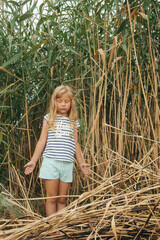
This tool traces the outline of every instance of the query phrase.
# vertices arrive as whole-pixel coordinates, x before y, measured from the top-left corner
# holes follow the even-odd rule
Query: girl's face
[[[68,117],[68,113],[70,109],[71,105],[71,100],[68,93],[64,93],[62,96],[56,99],[57,113],[58,114],[63,116]]]

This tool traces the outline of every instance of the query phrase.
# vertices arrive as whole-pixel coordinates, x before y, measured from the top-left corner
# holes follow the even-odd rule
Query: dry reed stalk
[[[25,199],[25,203],[27,211],[32,212],[32,210],[28,201],[27,193],[24,181],[23,182],[22,184],[22,178],[20,181],[20,178],[18,174],[18,173],[13,165],[12,164],[11,176],[11,180],[13,183],[15,179],[16,180],[16,184],[17,184],[21,192],[24,199]]]
[[[131,30],[132,38],[133,45],[135,57],[136,58],[136,62],[138,70],[139,78],[141,85],[142,92],[145,100],[146,109],[147,109],[148,116],[150,120],[151,127],[153,136],[154,136],[154,140],[155,138],[155,131],[153,126],[153,122],[151,117],[150,110],[148,104],[147,97],[145,93],[145,89],[144,88],[142,79],[141,72],[138,59],[137,54],[136,48],[135,46],[135,42],[133,29],[132,24],[130,10],[130,5],[128,1],[128,0],[127,1],[127,5],[129,17],[130,26]]]
[[[159,160],[158,156],[160,135],[159,124],[158,85],[158,73],[156,73],[156,60],[155,56],[159,57],[150,34],[149,19],[147,22],[149,35],[148,40],[149,55],[151,60],[150,64],[154,70],[149,70],[150,66],[146,66],[147,72],[142,76],[143,69],[138,61],[140,53],[135,38],[142,35],[146,30],[134,33],[138,24],[136,11],[139,5],[133,10],[127,0],[128,12],[129,16],[130,28],[126,39],[122,32],[111,40],[108,29],[112,23],[109,12],[107,19],[101,24],[74,9],[85,19],[86,40],[88,41],[84,49],[88,51],[83,57],[83,48],[78,48],[80,59],[76,56],[74,57],[75,65],[74,71],[76,76],[69,80],[64,81],[71,83],[76,90],[82,90],[82,101],[78,98],[82,119],[84,116],[84,132],[81,136],[82,140],[83,155],[86,161],[92,164],[92,175],[88,178],[81,174],[76,163],[71,197],[67,198],[69,203],[73,201],[63,214],[59,213],[53,217],[55,226],[65,231],[74,238],[87,239],[119,238],[124,237],[133,239],[143,226],[153,207],[154,197],[158,199],[159,185]],[[30,87],[27,88],[24,76],[24,68],[23,73],[24,100],[25,114],[19,119],[15,119],[17,125],[11,126],[13,131],[20,123],[23,137],[18,149],[16,143],[12,143],[16,152],[12,153],[9,144],[18,137],[14,134],[8,137],[5,154],[8,158],[9,184],[11,192],[20,197],[24,198],[28,209],[26,214],[36,215],[31,212],[32,201],[38,199],[33,198],[37,179],[33,174],[29,184],[33,190],[27,196],[25,187],[21,178],[12,169],[11,162],[18,157],[24,159],[31,154],[31,146],[37,133],[34,129],[34,138],[30,130],[33,114],[36,104],[29,106],[27,95],[30,91]],[[4,94],[4,106],[8,104],[7,95],[11,106],[11,116],[14,115],[13,99],[10,91],[21,79],[10,71],[0,68],[7,73],[5,89],[0,92]],[[20,227],[20,233],[17,229],[16,238],[27,238],[25,226],[34,222],[29,219],[17,219],[5,225],[8,236],[13,230]],[[59,84],[63,82],[63,59],[64,48],[62,54],[57,61],[60,76],[57,81],[53,74],[53,67],[50,68],[51,80],[49,83],[48,70],[45,94],[49,100],[50,86],[54,80]],[[149,226],[149,230],[152,236],[159,236],[158,228],[159,220],[157,207],[157,213],[150,219],[154,227]],[[48,235],[54,232],[53,225],[43,226],[42,222],[38,222],[39,229],[36,233],[45,231],[47,238],[54,239]],[[50,37],[51,31],[48,26],[48,33],[41,31],[39,37],[44,43],[51,39],[58,42],[58,38]],[[65,72],[69,75],[68,69],[73,56],[71,54],[71,60],[66,65]],[[27,234],[35,236],[33,225]],[[41,183],[41,196],[45,202],[42,180]],[[17,170],[21,167],[21,160],[15,163]],[[87,64],[90,68],[84,70],[84,59],[87,60]],[[88,190],[89,192],[76,199],[78,194]],[[99,32],[100,28],[105,30],[104,39]],[[10,82],[9,76],[17,79],[15,83]],[[124,19],[123,6],[119,17]],[[74,46],[76,50],[76,39],[78,35],[74,36]],[[112,201],[106,212],[107,201]],[[36,51],[34,58],[34,63],[38,60]],[[78,73],[79,60],[82,64]],[[45,41],[41,33],[48,37]],[[39,216],[36,216],[34,221],[39,221]],[[121,46],[125,51],[119,53]],[[5,128],[7,133],[9,128],[6,124]],[[42,96],[37,89],[37,96]],[[47,226],[52,228],[47,232]],[[138,66],[131,65],[131,61]],[[133,48],[136,62],[133,57]],[[60,20],[58,28],[61,29]],[[77,84],[79,79],[82,84]],[[65,60],[70,58],[68,54]],[[41,68],[41,64],[35,67]],[[58,215],[58,223],[55,221]],[[55,239],[61,238],[56,235]],[[33,112],[29,113],[32,107]],[[75,221],[72,227],[72,220]],[[86,21],[90,21],[89,26]],[[43,113],[39,111],[37,115]],[[150,92],[149,85],[152,87]],[[157,189],[153,187],[154,183]],[[66,239],[65,235],[61,237]]]
[[[102,239],[109,239],[115,236],[118,240],[121,235],[126,239],[134,239],[139,233],[143,237],[148,236],[152,234],[153,239],[158,239],[155,237],[160,237],[160,230],[159,203],[160,195],[156,190],[160,188],[160,186],[157,182],[157,175],[153,176],[149,169],[138,168],[140,164],[136,163],[126,170],[122,171],[111,177],[107,177],[100,182],[96,188],[79,196],[71,196],[77,198],[73,202],[60,212],[46,218],[35,215],[21,217],[9,220],[1,219],[0,224],[0,238],[7,240],[15,239],[17,240],[34,238],[37,239],[85,239],[93,239],[97,238]],[[135,187],[140,181],[142,185],[140,189],[135,190]],[[19,200],[10,199],[14,204]],[[56,231],[61,231],[61,235],[57,235]],[[150,177],[154,182],[149,182]],[[19,206],[21,206],[20,201],[19,202]],[[91,203],[90,199],[93,199]]]
[[[153,77],[154,81],[153,86],[154,86],[153,93],[154,101],[155,117],[154,116],[155,122],[155,140],[160,139],[159,123],[159,119],[160,111],[158,101],[158,74],[156,74],[156,69],[155,71],[156,63],[156,59],[155,55],[153,51],[155,51],[156,50],[152,50],[151,36],[150,31],[149,20],[147,17],[147,24],[149,35],[149,50],[152,64],[153,68]],[[158,145],[155,145],[154,153],[154,157],[157,157],[158,155]],[[154,55],[154,59],[153,57]]]

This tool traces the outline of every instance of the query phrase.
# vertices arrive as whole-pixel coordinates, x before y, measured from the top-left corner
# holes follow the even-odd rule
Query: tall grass
[[[82,176],[76,162],[74,170],[74,181],[71,191],[71,195],[77,195],[85,191],[91,191],[105,179],[128,170],[134,164],[140,168],[147,168],[153,173],[159,173],[160,116],[159,102],[160,98],[159,91],[159,74],[158,70],[159,56],[158,14],[159,10],[158,1],[143,2],[139,1],[109,1],[44,1],[39,7],[36,1],[5,1],[1,0],[0,37],[1,54],[0,59],[1,87],[0,94],[1,100],[0,113],[1,121],[0,125],[1,161],[1,183],[8,187],[9,192],[21,198],[44,196],[43,183],[37,179],[41,158],[38,163],[35,171],[31,177],[25,177],[27,192],[19,191],[24,188],[18,184],[13,173],[13,167],[20,172],[20,175],[24,176],[23,169],[24,164],[29,161],[40,133],[42,122],[51,94],[55,87],[62,83],[71,85],[75,92],[81,125],[79,134],[79,138],[85,161],[91,164],[92,174],[89,178]],[[30,211],[30,205],[26,202],[26,206]],[[152,183],[151,177],[148,182]]]

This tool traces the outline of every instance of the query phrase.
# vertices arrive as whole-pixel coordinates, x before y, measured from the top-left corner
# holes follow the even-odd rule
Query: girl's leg
[[[59,188],[59,181],[60,183],[59,179],[55,179],[57,180],[45,180],[46,189],[47,197],[58,196]],[[46,215],[48,216],[56,212],[57,210],[57,198],[52,198],[54,199],[50,198],[52,199],[47,199],[46,202]]]
[[[59,184],[59,192],[58,194],[59,196],[63,195],[67,195],[68,193],[68,191],[70,187],[71,183],[68,183],[60,181]],[[58,211],[62,209],[66,206],[66,199],[65,197],[61,197],[57,199],[57,211]]]

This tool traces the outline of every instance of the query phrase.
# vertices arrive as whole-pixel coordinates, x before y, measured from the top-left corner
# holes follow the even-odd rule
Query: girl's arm
[[[27,175],[31,173],[34,169],[37,162],[43,151],[46,144],[47,139],[48,135],[48,125],[46,120],[44,118],[43,123],[43,125],[40,137],[36,145],[35,150],[32,157],[30,162],[29,162],[23,167],[26,167],[25,174]]]
[[[75,144],[75,148],[76,152],[75,153],[76,159],[80,167],[83,172],[84,173],[89,175],[91,172],[90,168],[90,164],[85,163],[82,156],[81,149],[78,142],[78,137],[77,128],[74,133]]]

